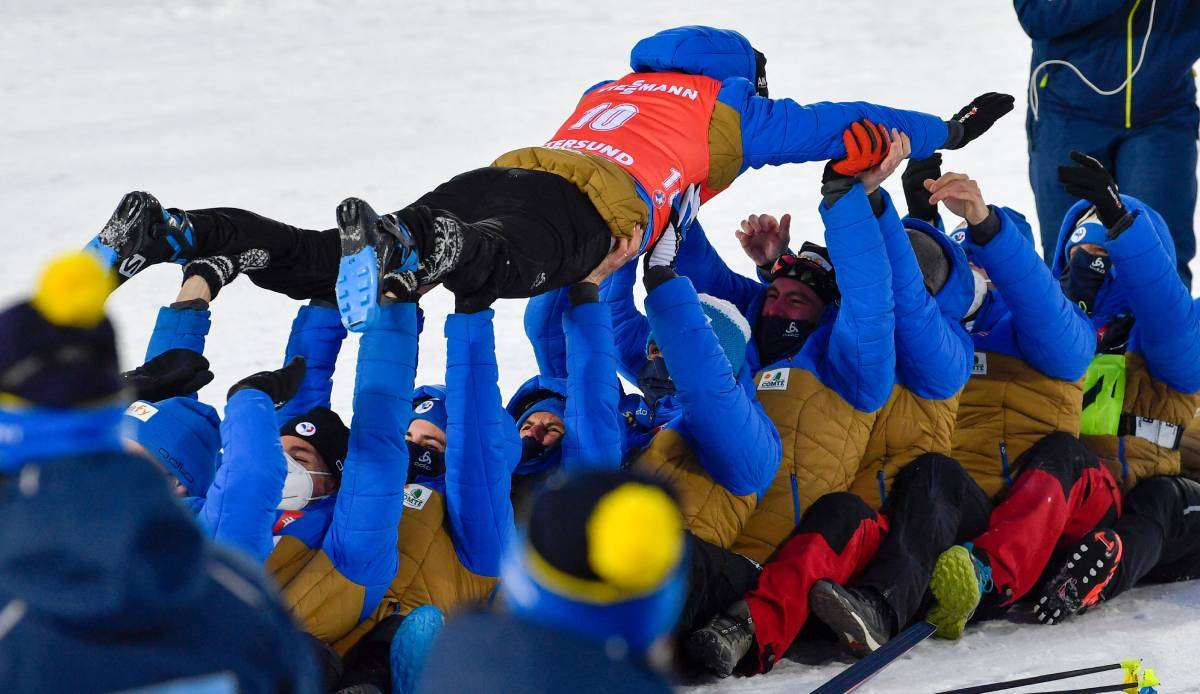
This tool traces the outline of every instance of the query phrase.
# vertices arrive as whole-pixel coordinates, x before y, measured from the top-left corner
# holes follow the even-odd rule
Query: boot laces
[[[984,563],[975,553],[973,543],[964,543],[972,560],[979,585],[980,594],[984,595],[994,590],[994,585],[991,567]]]

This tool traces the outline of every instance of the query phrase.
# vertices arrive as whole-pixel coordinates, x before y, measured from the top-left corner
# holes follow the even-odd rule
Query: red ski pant
[[[1001,606],[1009,606],[1034,588],[1058,545],[1077,541],[1093,528],[1113,522],[1120,514],[1121,497],[1118,485],[1102,463],[1073,436],[1060,432],[1045,436],[1019,459],[1020,472],[1013,486],[991,514],[987,530],[974,541],[976,548],[986,554]]]
[[[759,576],[757,587],[745,596],[755,628],[757,657],[753,665],[759,673],[769,670],[777,658],[784,654],[807,620],[809,610],[808,595],[815,581],[826,578],[844,584],[862,570],[875,554],[888,529],[887,519],[873,511],[856,496],[847,492],[824,495],[808,509],[793,535],[783,544]]]

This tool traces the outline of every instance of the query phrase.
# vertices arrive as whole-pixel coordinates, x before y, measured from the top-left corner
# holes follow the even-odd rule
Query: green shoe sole
[[[955,546],[942,553],[935,564],[930,585],[935,601],[927,616],[927,620],[937,628],[935,635],[941,638],[955,640],[961,637],[965,626],[979,604],[981,597],[978,580],[969,550],[962,546]]]

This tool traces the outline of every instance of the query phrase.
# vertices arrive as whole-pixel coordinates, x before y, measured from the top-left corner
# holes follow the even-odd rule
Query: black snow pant
[[[1200,577],[1200,484],[1192,480],[1178,477],[1159,476],[1145,479],[1126,495],[1124,515],[1111,526],[1122,539],[1122,556],[1114,581],[1105,593],[1110,598],[1144,580],[1161,582],[1187,580]]]
[[[918,457],[898,472],[881,511],[888,524],[888,531],[874,557],[852,586],[876,589],[895,613],[897,627],[902,628],[920,611],[938,555],[951,547],[977,536],[987,527],[991,504],[986,494],[956,460],[940,454],[927,453]]]
[[[685,636],[702,627],[711,619],[733,603],[739,600],[756,585],[761,568],[757,563],[746,557],[703,540],[688,532],[689,556],[689,574],[688,593],[675,633]]]
[[[613,241],[610,230],[587,196],[568,180],[554,174],[521,169],[488,167],[460,174],[394,214],[412,231],[419,253],[426,257],[435,250],[435,226],[440,218],[454,218],[463,231],[463,250],[458,264],[441,282],[458,297],[461,310],[479,310],[499,298],[524,298],[572,284],[585,276],[605,257]],[[341,254],[337,229],[317,231],[296,228],[246,211],[230,208],[188,210],[197,240],[197,257],[238,253],[255,249],[267,251],[268,266],[247,274],[256,285],[299,299],[332,299]]]

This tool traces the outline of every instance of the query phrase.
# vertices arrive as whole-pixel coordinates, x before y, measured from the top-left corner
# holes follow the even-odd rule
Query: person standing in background
[[[1191,0],[1013,0],[1020,25],[1033,41],[1027,124],[1030,182],[1035,195],[1045,261],[1052,260],[1057,229],[1074,200],[1058,183],[1057,170],[1074,148],[1094,156],[1113,172],[1122,191],[1141,199],[1164,216],[1175,241],[1179,274],[1190,289],[1191,273],[1187,266],[1195,254],[1194,214],[1197,196],[1197,136],[1200,123],[1193,66],[1200,57],[1200,4]]]

